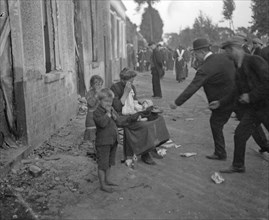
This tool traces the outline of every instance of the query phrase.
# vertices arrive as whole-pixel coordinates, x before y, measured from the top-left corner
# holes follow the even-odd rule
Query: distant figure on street
[[[150,61],[152,52],[151,48],[147,47],[145,51],[145,70],[148,71],[150,70],[150,66],[151,60]]]
[[[220,99],[224,97],[234,88],[235,68],[234,63],[224,54],[213,54],[210,50],[210,45],[206,38],[198,38],[193,43],[193,52],[195,57],[198,61],[200,63],[195,76],[191,83],[188,86],[177,98],[174,103],[170,104],[171,109],[176,109],[177,106],[180,106],[188,100],[197,90],[203,86],[206,95],[209,102]],[[221,160],[226,160],[227,156],[225,148],[225,142],[223,134],[223,128],[229,119],[233,110],[233,104],[224,106],[217,110],[212,110],[210,120],[210,124],[212,132],[215,147],[214,154],[206,156],[208,159]]]
[[[164,75],[163,72],[164,71],[163,60],[162,55],[160,51],[154,42],[152,42],[148,45],[150,46],[152,50],[151,59],[151,70],[152,78],[153,96],[151,97],[156,98],[162,98],[161,84],[160,81],[161,77]]]
[[[186,51],[180,44],[177,49],[174,51],[173,58],[175,63],[174,66],[175,70],[174,70],[176,75],[176,79],[179,83],[186,79],[187,75],[187,70],[186,68],[187,64],[186,60],[187,61],[186,57],[187,55]]]
[[[167,70],[173,70],[174,65],[173,56],[173,50],[170,48],[168,48],[167,55],[167,65],[166,63],[167,67]]]
[[[128,43],[127,46],[127,53],[128,67],[131,69],[135,70],[136,66],[136,57],[134,48],[132,44]]]
[[[139,72],[143,72],[144,70],[145,58],[145,54],[143,48],[140,48],[138,52],[138,63],[139,65],[138,70]]]
[[[245,172],[245,157],[246,143],[255,128],[256,128],[262,123],[269,132],[269,68],[267,62],[259,56],[252,56],[245,53],[242,47],[242,41],[237,38],[232,38],[221,45],[231,59],[235,62],[237,70],[236,75],[236,85],[235,89],[223,98],[216,101],[212,101],[209,106],[212,109],[216,110],[225,106],[236,98],[241,104],[246,105],[247,110],[245,112],[235,131],[234,138],[234,156],[232,166],[227,169],[219,171],[225,173],[232,173],[237,172],[241,173]]]

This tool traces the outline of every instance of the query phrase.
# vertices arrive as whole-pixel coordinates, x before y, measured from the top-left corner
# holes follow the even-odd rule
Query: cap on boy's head
[[[244,38],[243,38],[239,36],[235,36],[226,41],[221,44],[221,48],[224,49],[229,46],[238,46],[242,47],[244,43]]]
[[[193,49],[190,50],[198,50],[203,48],[207,48],[211,46],[211,45],[208,41],[207,39],[203,38],[199,38],[193,41]]]

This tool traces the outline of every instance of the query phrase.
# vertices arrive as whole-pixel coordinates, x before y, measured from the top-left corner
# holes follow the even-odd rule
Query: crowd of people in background
[[[128,43],[130,44],[127,44],[127,56],[128,62],[127,60],[128,66],[129,68],[135,70],[139,72],[150,71],[151,67],[151,63],[150,59],[152,52],[152,50],[150,46],[144,47],[140,47],[137,52],[137,54],[132,44]],[[174,50],[168,47],[161,44],[162,43],[157,43],[156,45],[158,50],[160,51],[163,64],[165,70],[174,70],[175,61],[177,57],[176,53],[178,49]],[[186,48],[180,45],[178,47],[184,49],[184,56],[183,54],[184,59],[183,59],[186,63],[182,64],[186,67],[185,64],[190,61],[191,57],[189,48]],[[152,43],[151,41],[149,44]]]

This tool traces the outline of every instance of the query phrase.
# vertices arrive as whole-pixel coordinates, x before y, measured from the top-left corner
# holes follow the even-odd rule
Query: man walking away
[[[234,156],[232,166],[227,169],[219,171],[224,173],[245,172],[245,157],[246,143],[255,128],[256,128],[262,123],[269,132],[269,68],[267,62],[259,56],[253,56],[245,53],[242,47],[242,41],[237,38],[233,38],[222,44],[222,47],[228,55],[235,63],[237,67],[236,78],[236,89],[229,95],[218,101],[214,101],[209,105],[211,109],[216,109],[221,108],[224,106],[236,97],[241,104],[248,105],[248,109],[244,114],[235,131],[234,138]]]
[[[157,48],[155,43],[153,42],[148,45],[150,46],[152,50],[151,59],[151,70],[152,78],[153,96],[151,97],[158,98],[162,98],[162,93],[161,88],[160,79],[163,73],[163,62],[161,53]]]

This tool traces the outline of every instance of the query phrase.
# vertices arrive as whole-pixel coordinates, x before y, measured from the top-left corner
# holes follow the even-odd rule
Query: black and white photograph
[[[156,220],[269,220],[269,0],[0,0],[0,220]]]

